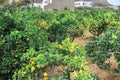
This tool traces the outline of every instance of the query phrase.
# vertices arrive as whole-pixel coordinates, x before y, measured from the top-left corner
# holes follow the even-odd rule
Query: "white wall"
[[[82,1],[76,1],[74,4],[75,7],[92,7],[92,2]]]

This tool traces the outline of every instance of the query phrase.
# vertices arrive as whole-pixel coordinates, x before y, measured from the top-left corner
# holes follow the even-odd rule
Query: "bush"
[[[31,10],[22,12],[19,12],[18,10],[13,13],[12,11],[12,14],[9,10],[7,11],[6,11],[0,14],[3,14],[1,15],[0,16],[1,17],[0,24],[0,40],[1,38],[0,45],[1,54],[0,69],[0,74],[13,74],[15,70],[20,68],[21,66],[20,62],[21,64],[20,57],[28,50],[26,49],[32,48],[36,50],[37,51],[41,50],[39,49],[43,49],[47,48],[44,46],[48,45],[47,34],[46,32],[40,29],[33,25],[31,16],[28,16],[34,14],[32,13],[28,13],[32,11]],[[29,15],[27,16],[26,16],[23,18],[24,15]],[[30,19],[29,21],[26,19]]]
[[[84,55],[85,55],[84,51],[80,50],[78,46],[78,45],[75,44],[70,42],[70,39],[65,39],[67,40],[63,41],[61,45],[57,43],[52,43],[49,47],[47,51],[45,50],[35,51],[35,50],[31,48],[32,49],[28,49],[28,51],[22,56],[20,60],[21,60],[22,63],[23,61],[21,68],[15,71],[13,76],[13,80],[19,80],[17,79],[26,80],[37,79],[37,80],[41,79],[40,80],[44,79],[42,80],[48,80],[49,76],[49,74],[46,70],[47,68],[51,66],[51,67],[59,65],[64,65],[63,69],[62,70],[63,74],[62,76],[57,78],[57,80],[65,79],[67,80],[71,78],[72,75],[75,79],[75,80],[78,79],[76,80],[83,79],[87,79],[91,80],[94,78],[90,75],[89,68],[87,65],[87,63],[84,59]]]
[[[85,48],[87,52],[87,54],[94,63],[95,63],[102,69],[110,70],[111,68],[111,63],[105,63],[105,61],[109,58],[110,58],[111,55],[114,55],[116,60],[117,60],[118,64],[119,62],[119,57],[120,45],[119,47],[120,39],[119,41],[120,36],[118,35],[120,35],[120,31],[118,30],[120,30],[119,26],[115,26],[106,31],[105,35],[98,37],[98,39],[92,42],[90,42],[86,44]],[[117,69],[116,67],[115,70],[119,70],[119,65]]]
[[[76,15],[71,11],[60,11],[56,12],[56,16],[55,14],[54,16],[50,22],[51,22],[49,27],[48,30],[49,36],[49,40],[52,42],[56,41],[60,42],[66,38],[67,37],[73,38],[79,36],[77,35],[81,36],[83,34],[83,30],[79,27],[78,21],[76,19]]]

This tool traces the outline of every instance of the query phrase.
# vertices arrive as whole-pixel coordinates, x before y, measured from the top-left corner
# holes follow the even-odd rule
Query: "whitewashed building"
[[[79,7],[92,7],[93,3],[94,2],[86,1],[75,1],[74,5],[76,8]]]
[[[75,6],[74,8],[74,1],[76,0],[33,0],[35,1],[31,4],[29,5],[32,6],[33,4],[34,7],[41,8],[44,10],[48,10],[59,9],[65,9],[66,8],[67,9],[74,10]]]
[[[52,0],[41,0],[37,1],[33,1],[35,2],[29,5],[37,8],[40,8],[44,10],[45,8],[45,6],[49,5],[47,4],[52,4]]]

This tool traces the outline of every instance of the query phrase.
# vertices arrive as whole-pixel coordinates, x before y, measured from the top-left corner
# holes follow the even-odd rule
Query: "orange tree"
[[[79,23],[77,19],[76,21],[76,16],[73,12],[68,10],[69,11],[64,11],[66,10],[62,11],[56,11],[58,12],[54,11],[55,14],[53,15],[54,17],[50,20],[50,24],[47,30],[49,34],[49,40],[52,42],[56,41],[60,42],[66,38],[67,37],[71,37],[71,41],[73,41],[74,37],[79,36],[81,36],[83,34],[83,30],[82,30],[80,26],[79,28]]]
[[[120,64],[119,63],[119,58],[120,54],[119,56],[120,49],[120,45],[119,47],[120,43],[120,29],[119,25],[117,25],[115,26],[110,28],[106,31],[105,35],[98,37],[95,41],[87,43],[85,47],[86,51],[87,51],[87,55],[89,56],[92,61],[93,62],[95,63],[102,69],[110,70],[111,68],[111,62],[106,62],[108,63],[104,62],[112,56],[110,55],[114,55],[115,59],[116,61],[117,59],[118,64],[119,65],[112,70],[119,72],[120,71],[119,68]]]
[[[1,56],[0,67],[0,74],[2,75],[9,75],[9,76],[13,74],[14,70],[18,68],[19,69],[21,65],[20,58],[27,50],[28,49],[32,47],[33,48],[37,51],[41,49],[45,49],[45,45],[49,44],[48,43],[46,32],[37,28],[38,27],[35,27],[32,21],[32,14],[33,16],[32,10],[27,10],[23,12],[21,10],[17,10],[17,8],[14,9],[17,11],[13,12],[9,11],[9,9],[7,10],[3,10],[5,11],[1,12],[0,21],[0,49],[1,53],[0,51]],[[5,77],[7,76],[3,76]]]
[[[114,25],[115,21],[113,20],[115,19],[117,15],[116,11],[109,9],[88,9],[90,10],[86,9],[82,9],[84,10],[77,10],[75,11],[76,15],[76,19],[79,21],[80,25],[78,25],[84,29],[85,27],[85,29],[89,29],[89,33],[90,31],[94,36],[98,36],[106,30],[106,28],[107,28],[112,25]]]
[[[76,80],[87,79],[92,80],[94,79],[92,75],[91,75],[89,71],[89,66],[88,68],[87,63],[84,59],[85,52],[84,51],[79,49],[79,46],[74,43],[71,43],[69,38],[65,40],[61,43],[63,44],[53,43],[49,47],[47,51],[46,50],[42,50],[36,51],[32,48],[28,49],[26,53],[22,56],[20,60],[21,60],[22,64],[21,68],[16,70],[12,78],[14,79],[12,80],[19,80],[17,79],[24,80],[49,80],[50,76],[49,72],[46,70],[48,67],[52,67],[60,65],[61,65],[65,66],[62,68],[63,75],[58,77],[56,77],[56,80],[58,80],[67,79],[65,80],[71,79],[71,76],[75,78],[73,79]],[[54,78],[50,80],[54,80],[55,78]]]
[[[76,14],[72,11],[66,10],[68,11],[62,10],[64,11],[57,10],[59,11],[50,11],[40,12],[40,14],[34,21],[36,25],[37,26],[42,29],[46,30],[48,34],[48,39],[51,43],[52,42],[58,41],[59,43],[67,37],[70,37],[72,42],[74,39],[74,37],[81,36],[83,34],[83,30],[82,29],[79,25],[79,23],[77,19],[76,18]]]

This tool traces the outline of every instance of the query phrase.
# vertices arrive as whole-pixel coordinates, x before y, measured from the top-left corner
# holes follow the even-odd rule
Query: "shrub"
[[[49,78],[49,73],[45,70],[49,67],[60,65],[64,65],[64,67],[62,71],[63,71],[63,75],[56,80],[66,79],[66,80],[71,78],[72,75],[75,79],[75,80],[78,79],[76,80],[82,79],[86,79],[93,80],[93,77],[90,75],[89,68],[87,65],[87,63],[84,59],[84,55],[85,55],[84,51],[80,50],[78,46],[78,45],[75,44],[70,42],[70,39],[67,39],[63,41],[62,44],[54,43],[53,42],[46,52],[46,50],[35,51],[35,50],[31,48],[32,49],[28,49],[28,51],[22,56],[20,60],[21,60],[22,64],[21,68],[15,71],[13,76],[13,80],[17,80],[19,79],[24,80],[28,80],[35,79],[39,80],[43,79],[48,80]]]
[[[32,10],[27,11],[19,12],[20,10],[15,11],[14,13],[9,11],[8,9],[7,11],[6,11],[2,13],[1,12],[0,18],[1,16],[0,21],[0,49],[1,53],[0,54],[1,54],[0,69],[0,74],[4,74],[2,75],[9,74],[13,74],[15,70],[20,68],[21,66],[20,62],[21,63],[20,59],[23,54],[28,50],[26,49],[32,48],[36,50],[37,51],[39,51],[41,49],[46,49],[45,46],[48,45],[47,34],[46,32],[40,29],[35,26],[34,27],[34,23],[32,23],[33,18],[31,18],[31,14],[32,15],[34,14],[30,11]],[[11,75],[10,76],[11,78]]]
[[[108,30],[106,31],[105,35],[98,37],[98,39],[92,42],[87,43],[85,47],[85,48],[87,52],[87,54],[94,63],[95,63],[102,69],[110,70],[111,68],[111,63],[105,63],[105,61],[109,58],[110,58],[111,55],[114,55],[116,60],[117,60],[118,64],[119,62],[119,57],[120,45],[119,47],[120,39],[119,41],[120,36],[118,35],[120,35],[119,26],[116,26],[112,27]],[[119,70],[119,65],[118,68],[114,68],[115,70]]]

